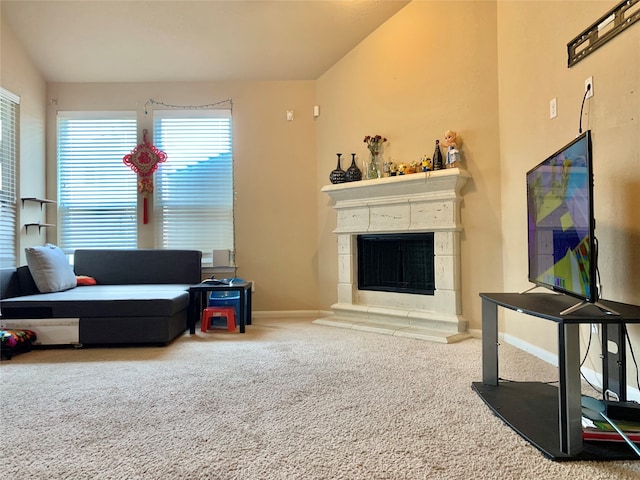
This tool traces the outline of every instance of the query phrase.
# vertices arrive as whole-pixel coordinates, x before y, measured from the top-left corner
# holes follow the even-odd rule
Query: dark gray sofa
[[[188,286],[201,282],[201,252],[190,250],[76,250],[74,257],[74,274],[93,277],[98,285],[76,287],[66,291],[51,293],[39,293],[28,268],[3,269],[0,275],[1,294],[0,309],[3,319],[29,319],[37,334],[37,319],[78,318],[78,342],[83,345],[134,344],[166,344],[186,330],[189,301]]]

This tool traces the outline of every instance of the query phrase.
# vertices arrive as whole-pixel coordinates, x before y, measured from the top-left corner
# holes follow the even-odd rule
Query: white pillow
[[[77,283],[76,276],[65,255],[59,247],[48,243],[43,247],[29,247],[25,248],[25,253],[28,266],[30,272],[38,289],[41,293],[58,292],[76,287]]]

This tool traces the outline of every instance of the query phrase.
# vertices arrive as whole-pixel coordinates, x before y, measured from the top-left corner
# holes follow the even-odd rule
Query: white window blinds
[[[18,123],[18,115],[19,97],[0,87],[0,226],[0,267],[15,267],[17,263],[16,240],[17,233],[16,224],[16,187],[17,183],[16,174]]]
[[[154,115],[154,145],[167,154],[167,161],[160,165],[155,175],[154,204],[154,215],[158,245],[163,248],[182,249],[195,249],[203,252],[203,263],[211,263],[213,250],[234,249],[233,181],[232,128],[231,110],[155,110]]]
[[[58,112],[58,244],[68,254],[79,248],[137,248],[137,175],[123,163],[123,159],[137,144],[136,112]]]

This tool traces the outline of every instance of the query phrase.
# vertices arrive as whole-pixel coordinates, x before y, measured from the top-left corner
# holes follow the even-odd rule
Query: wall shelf
[[[41,228],[47,228],[56,227],[56,225],[55,224],[37,223],[26,223],[28,224],[24,224],[24,226],[27,233],[30,226],[31,227],[38,227],[38,232],[40,233]]]
[[[40,210],[42,211],[44,205],[49,204],[53,204],[57,203],[53,200],[43,198],[33,197],[21,197],[22,208],[24,208],[26,202],[38,203],[40,206]],[[38,227],[38,233],[40,233],[42,228],[49,228],[56,227],[56,224],[42,223],[39,221],[37,222],[24,223],[25,230],[25,234],[29,232],[29,227]]]
[[[42,210],[43,205],[45,204],[56,203],[54,200],[37,198],[35,197],[23,197],[25,198],[21,198],[22,206],[23,208],[26,201],[27,202],[32,202],[39,203]]]

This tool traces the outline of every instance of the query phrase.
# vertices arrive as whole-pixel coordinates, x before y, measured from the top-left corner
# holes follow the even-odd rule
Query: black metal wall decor
[[[594,23],[567,44],[568,56],[568,67],[571,67],[603,45],[620,33],[628,28],[640,19],[640,0],[624,0],[607,12]]]

